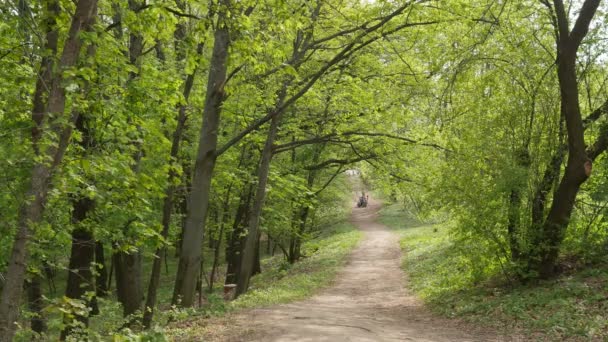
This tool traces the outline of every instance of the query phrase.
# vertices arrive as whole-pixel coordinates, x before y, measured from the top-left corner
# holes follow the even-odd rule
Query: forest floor
[[[397,234],[376,221],[381,204],[371,199],[368,208],[354,208],[349,220],[365,234],[362,241],[353,252],[344,268],[339,272],[333,285],[309,299],[293,303],[243,311],[232,315],[224,323],[230,326],[219,336],[213,336],[211,340],[226,341],[378,341],[495,341],[518,340],[514,338],[503,339],[493,332],[457,320],[440,318],[430,313],[418,299],[404,287],[407,278],[400,267],[401,255]]]

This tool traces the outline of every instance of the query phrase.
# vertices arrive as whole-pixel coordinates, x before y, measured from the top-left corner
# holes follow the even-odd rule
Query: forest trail
[[[234,316],[230,331],[240,331],[239,336],[225,337],[221,340],[237,341],[291,342],[346,341],[498,341],[502,339],[486,331],[480,331],[456,321],[438,318],[425,309],[421,302],[404,288],[405,276],[400,267],[401,253],[398,242],[398,236],[383,225],[377,222],[377,214],[382,205],[378,202],[371,199],[367,208],[354,208],[350,219],[364,234],[362,241],[353,252],[344,268],[340,271],[334,284],[308,300],[261,309],[250,310]]]

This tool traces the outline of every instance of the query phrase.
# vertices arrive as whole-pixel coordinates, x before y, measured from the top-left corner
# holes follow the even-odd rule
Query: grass
[[[339,269],[344,263],[347,257],[361,238],[361,232],[356,230],[348,223],[344,222],[335,225],[321,237],[306,243],[303,247],[303,252],[307,257],[293,265],[288,264],[279,256],[265,260],[263,267],[265,271],[253,278],[249,292],[241,296],[229,305],[233,308],[244,308],[264,306],[289,302],[302,299],[311,296],[317,290],[330,284]]]
[[[320,289],[328,286],[335,278],[338,271],[345,262],[350,253],[362,237],[362,233],[346,222],[341,222],[330,227],[319,237],[303,244],[304,259],[292,265],[285,262],[282,256],[278,255],[262,260],[262,273],[252,278],[249,291],[235,300],[227,303],[212,297],[210,305],[204,315],[206,317],[213,316],[220,317],[227,313],[248,308],[257,308],[300,300],[310,297]],[[176,340],[191,340],[197,337],[217,333],[213,330],[229,329],[221,324],[211,326],[199,316],[178,324],[167,331],[169,337]]]
[[[555,280],[528,285],[510,284],[505,281],[497,281],[498,275],[487,277],[485,282],[477,282],[472,275],[466,259],[453,244],[447,224],[424,224],[410,218],[395,205],[385,209],[381,214],[381,221],[388,226],[399,231],[401,235],[400,244],[405,253],[402,267],[408,273],[409,287],[425,301],[433,311],[448,317],[456,317],[472,322],[492,327],[504,332],[518,331],[533,341],[608,341],[608,267],[604,265],[590,267],[580,271],[562,276]]]

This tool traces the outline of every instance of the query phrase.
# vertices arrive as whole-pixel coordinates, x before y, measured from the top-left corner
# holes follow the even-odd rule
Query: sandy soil
[[[380,204],[372,200],[367,208],[354,208],[350,219],[365,235],[360,244],[353,252],[347,264],[339,274],[334,284],[308,300],[285,305],[247,311],[232,317],[229,330],[233,336],[224,336],[219,340],[226,341],[302,342],[309,341],[459,341],[503,341],[520,340],[516,338],[505,338],[460,322],[436,317],[423,307],[420,301],[404,288],[406,278],[400,267],[401,252],[398,243],[398,237],[386,227],[377,222],[377,213],[380,208]]]

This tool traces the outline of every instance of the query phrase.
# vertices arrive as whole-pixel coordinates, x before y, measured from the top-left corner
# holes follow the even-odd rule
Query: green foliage
[[[223,315],[230,311],[248,308],[269,306],[275,304],[291,302],[309,297],[333,281],[339,269],[345,262],[347,257],[362,237],[362,233],[346,222],[342,222],[324,228],[322,235],[305,243],[304,250],[306,257],[301,261],[293,265],[287,264],[281,256],[270,257],[262,261],[263,272],[252,278],[252,287],[250,291],[233,301],[226,304],[220,297],[213,295],[209,297],[209,305],[201,312],[197,314],[206,317]],[[190,339],[201,336],[201,325],[184,323],[175,327],[171,327],[166,331],[168,336],[175,339]]]
[[[499,276],[511,279],[530,273],[524,262],[512,255],[518,248],[525,259],[541,247],[534,243],[539,229],[531,214],[541,189],[546,193],[540,215],[545,218],[566,160],[556,167],[557,177],[543,190],[543,180],[553,158],[567,139],[560,112],[560,91],[555,69],[554,32],[547,7],[537,1],[368,1],[232,0],[225,20],[231,36],[227,68],[230,75],[224,89],[217,143],[222,152],[210,179],[209,207],[203,248],[205,273],[217,261],[216,286],[221,286],[226,245],[233,240],[233,229],[248,225],[238,220],[237,210],[255,191],[259,162],[268,127],[252,125],[280,108],[282,116],[276,139],[260,227],[264,239],[286,254],[266,261],[263,274],[253,280],[253,291],[229,305],[241,308],[303,298],[330,279],[358,236],[356,232],[327,233],[326,227],[342,221],[352,206],[348,198],[352,186],[343,171],[356,168],[365,178],[357,192],[372,190],[403,205],[414,222],[441,222],[432,235],[426,225],[407,230],[406,248],[419,262],[408,266],[414,275],[430,273],[437,275],[413,286],[425,298],[441,297]],[[46,7],[52,2],[35,0],[6,3],[0,14],[0,158],[0,283],[4,278],[22,207],[31,200],[24,195],[38,175],[32,173],[33,164],[50,162],[51,157],[34,151],[32,109],[43,60],[50,57],[53,73],[61,71],[66,98],[65,113],[53,113],[72,135],[64,157],[54,170],[43,214],[32,228],[27,272],[42,276],[47,266],[56,272],[57,291],[43,293],[50,336],[57,336],[66,319],[88,312],[85,302],[63,298],[74,229],[83,228],[105,247],[107,271],[112,252],[141,253],[145,260],[142,284],[147,282],[152,256],[156,249],[179,247],[184,217],[189,209],[188,202],[205,107],[214,35],[222,1],[178,1],[174,3],[118,0],[100,0],[94,30],[78,34],[84,45],[76,67],[64,68],[58,65],[76,2],[60,0],[57,16]],[[600,156],[593,164],[593,175],[580,192],[561,250],[562,258],[583,266],[604,260],[608,246],[608,159]],[[595,22],[578,55],[579,102],[583,113],[590,113],[606,102],[606,29]],[[103,312],[82,333],[92,339],[113,337],[115,341],[156,340],[158,333],[120,330],[125,321],[113,294],[99,301]],[[169,272],[162,275],[157,321],[164,325],[169,316],[208,315],[229,309],[212,293],[203,309],[191,311],[168,307],[175,275],[174,259],[169,260]],[[586,126],[585,136],[590,145],[604,134],[605,113]],[[168,237],[161,236],[164,200],[170,192],[174,195]],[[73,217],[75,200],[87,198],[95,202],[82,221]],[[56,145],[60,134],[43,123],[41,148]],[[304,260],[293,265],[285,262],[290,248],[303,242]],[[56,28],[59,48],[56,54],[45,47],[46,30]],[[22,340],[32,338],[26,321],[31,315],[24,309],[20,322]],[[402,215],[388,209],[387,223],[394,224]],[[177,132],[179,113],[185,114],[184,132]],[[226,150],[221,149],[245,131],[241,139]],[[400,5],[408,8],[384,22]],[[79,113],[82,123],[70,122]],[[599,24],[607,10],[603,4]],[[171,151],[177,137],[179,149]],[[143,51],[135,51],[139,40]]]
[[[251,290],[234,301],[230,303],[230,307],[236,309],[265,306],[299,300],[311,296],[319,289],[326,286],[334,279],[337,272],[362,236],[361,232],[357,231],[348,223],[339,223],[324,229],[323,236],[305,243],[303,247],[303,252],[306,257],[301,261],[293,265],[286,264],[280,257],[274,257],[265,261],[262,267],[266,270],[259,275],[252,278]]]
[[[605,263],[594,265],[585,270],[572,272],[552,281],[522,285],[509,284],[508,279],[504,279],[498,269],[486,269],[481,282],[476,271],[479,267],[476,260],[471,261],[468,257],[471,253],[462,251],[454,240],[450,227],[446,223],[426,224],[413,221],[397,207],[393,206],[382,212],[382,221],[401,234],[401,246],[404,253],[403,268],[408,274],[408,286],[425,300],[435,312],[450,317],[456,317],[480,324],[497,328],[505,333],[522,332],[529,336],[535,336],[540,340],[602,340],[608,337],[608,326],[606,318],[606,284],[608,280],[608,269]]]

